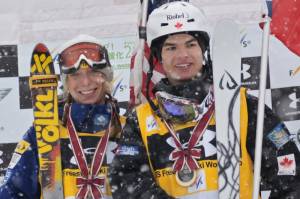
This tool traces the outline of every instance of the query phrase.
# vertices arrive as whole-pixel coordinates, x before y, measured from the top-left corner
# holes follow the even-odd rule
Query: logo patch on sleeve
[[[267,136],[268,138],[278,149],[288,142],[290,139],[289,135],[286,131],[282,124],[278,124]]]
[[[122,155],[128,155],[132,156],[140,154],[139,153],[139,151],[137,146],[130,146],[124,145],[120,145],[117,150],[116,153]]]
[[[30,144],[30,143],[24,140],[23,140],[19,142],[16,147],[15,152],[21,154],[22,154],[29,148]]]
[[[296,175],[296,165],[295,158],[294,154],[288,154],[290,155],[279,156],[277,157],[278,169],[278,175]]]
[[[17,153],[13,153],[11,160],[8,166],[9,169],[13,169],[19,161],[21,157],[21,155]]]
[[[146,118],[146,127],[148,132],[154,130],[155,130],[159,127],[158,126],[154,117],[152,115]]]

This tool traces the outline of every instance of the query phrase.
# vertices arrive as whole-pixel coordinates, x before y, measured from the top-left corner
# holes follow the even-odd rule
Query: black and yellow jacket
[[[0,187],[0,198],[3,199],[36,199],[40,198],[40,189],[38,179],[39,166],[35,131],[32,126],[23,137],[22,141],[19,142],[7,171],[4,184]],[[91,163],[96,147],[100,139],[104,134],[110,120],[110,111],[108,105],[86,105],[74,103],[71,105],[72,109],[71,116],[80,139],[89,167]],[[61,154],[63,173],[63,180],[64,194],[65,198],[74,198],[78,190],[76,186],[76,177],[80,176],[80,171],[77,165],[71,146],[68,134],[66,127],[60,124],[60,132]],[[108,168],[114,156],[114,150],[117,146],[117,141],[119,138],[120,129],[118,126],[111,134],[108,145],[105,158],[99,174],[106,175],[108,171]],[[108,177],[106,180],[105,187],[101,190],[107,198],[111,198],[111,194]]]
[[[113,193],[114,198],[141,198],[146,199],[155,198],[159,199],[170,198],[180,198],[199,199],[201,198],[218,199],[218,175],[216,141],[216,136],[215,119],[211,120],[202,138],[196,146],[202,150],[202,157],[197,160],[200,167],[196,183],[189,187],[183,187],[177,184],[175,178],[175,174],[172,170],[173,161],[169,158],[170,154],[174,148],[172,145],[172,137],[163,123],[160,118],[153,114],[149,104],[143,104],[137,108],[128,118],[120,140],[118,152],[115,157],[110,170],[111,184],[114,186]],[[267,196],[270,192],[270,198],[276,198],[280,199],[295,196],[300,197],[300,191],[297,191],[297,186],[300,182],[299,174],[300,154],[295,144],[291,141],[288,131],[285,126],[273,113],[269,108],[266,108],[265,113],[263,151],[261,176],[262,178],[261,189]],[[255,143],[257,99],[246,94],[245,89],[241,89],[241,154],[240,177],[240,199],[251,199],[253,177],[253,164],[255,147]],[[174,95],[192,98],[200,102],[205,96],[210,85],[195,81],[183,86],[170,86],[165,78],[158,84],[154,90],[163,90]],[[175,129],[179,136],[181,143],[186,143],[190,137],[190,133],[195,126],[195,122],[189,122],[183,125],[176,125]],[[297,167],[288,167],[292,164]]]

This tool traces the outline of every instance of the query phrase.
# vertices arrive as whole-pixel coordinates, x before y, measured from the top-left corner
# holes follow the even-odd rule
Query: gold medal
[[[176,182],[180,185],[184,187],[188,187],[194,184],[196,180],[196,171],[194,170],[195,171],[190,171],[186,165],[184,165],[183,169],[179,171],[176,172]]]

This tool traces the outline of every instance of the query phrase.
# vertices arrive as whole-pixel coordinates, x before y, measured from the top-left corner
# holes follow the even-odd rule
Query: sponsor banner
[[[252,90],[258,90],[259,88],[260,73],[260,69],[261,57],[259,56],[255,57],[244,57],[242,58],[241,77],[241,85]],[[268,89],[270,88],[269,69],[267,72],[267,77],[266,88]]]
[[[277,113],[280,118],[285,121],[299,120],[300,118],[300,87],[285,87],[287,88],[283,88],[271,89],[272,103],[272,107],[275,113]]]
[[[3,45],[1,46],[0,47],[0,77],[17,77],[18,75],[18,56],[17,45]]]
[[[0,176],[4,176],[6,171],[6,169],[10,163],[12,155],[16,147],[17,143],[3,143],[5,144],[0,144]]]

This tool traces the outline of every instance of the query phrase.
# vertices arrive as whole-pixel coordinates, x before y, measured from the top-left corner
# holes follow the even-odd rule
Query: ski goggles
[[[163,118],[168,121],[169,120],[176,123],[184,123],[190,121],[195,120],[199,117],[200,113],[198,104],[194,103],[187,99],[169,94],[164,92],[159,91],[155,93],[155,94],[160,112]]]
[[[71,74],[76,72],[80,67],[88,65],[89,66],[93,69],[96,70],[101,70],[107,67],[108,65],[110,68],[110,63],[108,57],[107,49],[97,44],[91,43],[81,43],[72,46],[64,50],[59,56],[59,64],[61,68],[62,73],[67,74]]]

